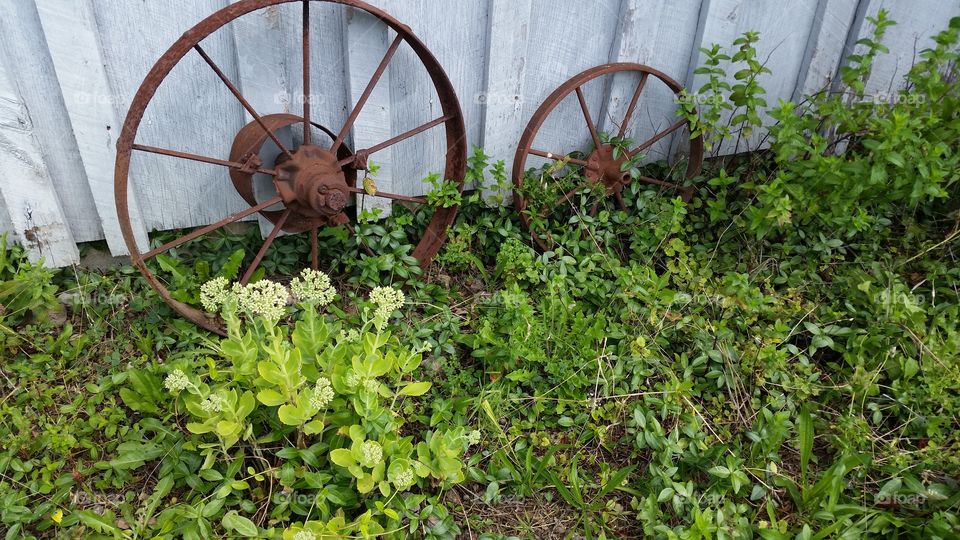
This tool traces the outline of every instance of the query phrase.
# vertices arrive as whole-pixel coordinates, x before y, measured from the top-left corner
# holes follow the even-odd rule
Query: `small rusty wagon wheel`
[[[147,267],[148,260],[197,238],[258,213],[274,225],[243,272],[241,282],[249,282],[279,233],[310,233],[311,267],[318,266],[318,230],[343,225],[353,232],[346,206],[360,195],[416,204],[428,204],[426,199],[357,187],[358,171],[366,170],[369,156],[435,127],[444,126],[446,148],[444,178],[463,186],[466,158],[465,129],[459,103],[449,78],[425,45],[404,25],[385,12],[358,0],[241,0],[214,13],[183,34],[155,63],[133,98],[118,141],[115,175],[115,198],[121,229],[133,262],[167,303],[189,320],[209,330],[224,334],[223,319],[173,297],[163,281]],[[303,115],[258,113],[200,43],[222,27],[256,10],[293,2],[302,4]],[[144,152],[221,166],[228,170],[233,186],[248,207],[146,252],[139,251],[130,218],[128,186],[132,152]],[[331,4],[365,11],[397,33],[343,125],[335,131],[310,120],[310,2]],[[145,110],[172,69],[188,54],[197,54],[253,119],[235,135],[229,159],[140,144],[135,141]],[[440,116],[365,149],[351,150],[344,141],[399,47],[405,42],[425,69],[438,96],[441,110]],[[412,255],[425,267],[445,242],[447,227],[454,221],[457,207],[436,208]],[[282,141],[277,133],[303,125],[303,143],[297,147]],[[254,177],[269,178],[277,194],[258,198],[254,188]],[[263,147],[271,141],[276,151],[268,163],[262,159]],[[311,125],[330,140],[313,140]]]
[[[683,89],[676,81],[656,69],[637,63],[613,63],[593,67],[574,76],[549,95],[532,116],[521,137],[513,164],[514,201],[521,220],[539,249],[547,252],[559,243],[545,224],[558,210],[573,210],[573,221],[583,224],[583,216],[595,216],[601,201],[612,198],[619,210],[629,210],[624,198],[624,188],[636,182],[657,186],[660,190],[678,193],[686,202],[693,196],[693,188],[653,175],[637,174],[631,160],[643,158],[644,151],[684,127],[689,134],[690,125],[686,118],[670,119],[671,124],[636,144],[626,138],[645,88],[649,88],[654,81],[662,83],[678,100]],[[610,76],[593,84],[610,83],[610,79],[617,74],[638,76],[622,120],[618,119],[618,132],[610,135],[601,133],[589,109],[583,88],[587,83]],[[571,95],[579,104],[585,133],[589,133],[591,147],[585,152],[559,152],[536,146],[537,137],[548,118]],[[532,197],[526,163],[530,156],[544,158],[548,164],[537,188],[554,189],[553,196]],[[700,137],[688,138],[686,169],[682,179],[689,179],[699,174],[703,161],[703,143]],[[579,195],[589,192],[591,196],[586,208],[578,208]],[[566,171],[563,182],[556,182],[555,173]],[[571,222],[565,221],[559,227],[568,229]]]

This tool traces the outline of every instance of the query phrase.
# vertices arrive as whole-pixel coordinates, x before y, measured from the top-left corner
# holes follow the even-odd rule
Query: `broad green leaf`
[[[146,462],[160,457],[164,452],[163,448],[156,444],[150,443],[143,443],[130,442],[120,444],[117,449],[118,456],[107,463],[111,468],[119,470],[128,470],[135,469],[141,466]]]
[[[393,366],[392,355],[380,354],[375,353],[371,355],[373,359],[368,368],[368,376],[373,377],[378,377],[388,373]]]
[[[117,526],[114,517],[109,510],[105,515],[98,514],[92,511],[82,510],[78,510],[73,513],[75,514],[83,524],[98,532],[106,534],[107,533],[119,534],[120,530]]]
[[[208,433],[214,431],[214,427],[203,423],[187,423],[186,426],[187,430],[195,434],[203,434]]]
[[[326,499],[335,504],[344,507],[349,507],[355,505],[357,502],[357,497],[355,493],[352,489],[341,486],[331,485],[324,488]]]
[[[199,476],[205,480],[215,482],[219,481],[223,479],[223,475],[218,471],[214,469],[207,469],[200,472]]]
[[[315,435],[323,432],[325,426],[323,421],[319,420],[313,420],[303,425],[303,430],[306,435]]]
[[[222,519],[222,524],[226,529],[234,531],[245,537],[255,537],[259,535],[259,528],[249,519],[239,515],[235,510],[225,513]]]
[[[237,419],[241,420],[247,417],[256,407],[256,401],[252,391],[246,391],[239,397],[236,413]]]
[[[325,320],[317,313],[316,309],[307,309],[304,313],[303,317],[296,323],[292,336],[293,342],[302,353],[305,359],[313,360],[328,342],[330,335],[330,330]]]
[[[375,480],[371,474],[365,474],[357,480],[357,491],[362,494],[368,493],[374,489],[375,485]]]
[[[233,435],[235,435],[237,431],[241,429],[241,425],[236,422],[224,420],[217,422],[216,427],[216,433],[222,437],[227,437]]]
[[[405,354],[398,363],[400,370],[404,373],[409,373],[415,370],[422,363],[422,354]]]
[[[281,422],[287,425],[294,426],[298,426],[305,422],[304,413],[298,406],[286,404],[281,406],[278,410],[278,416]]]
[[[348,468],[356,465],[356,462],[350,450],[343,448],[331,450],[329,456],[331,461],[341,467]]]
[[[284,396],[274,389],[265,389],[258,392],[257,397],[258,400],[265,405],[270,406],[277,406],[286,402]]]
[[[919,364],[915,358],[911,357],[906,359],[904,366],[904,379],[911,379],[918,373],[920,368]]]
[[[403,387],[398,393],[399,395],[410,396],[419,396],[425,394],[431,388],[432,384],[431,382],[412,382]]]
[[[722,478],[727,478],[730,474],[730,469],[724,466],[716,466],[708,469],[708,473],[715,476]]]
[[[247,331],[241,338],[237,337],[226,339],[221,342],[221,352],[232,364],[237,375],[242,375],[248,377],[253,376],[259,349],[251,332]]]

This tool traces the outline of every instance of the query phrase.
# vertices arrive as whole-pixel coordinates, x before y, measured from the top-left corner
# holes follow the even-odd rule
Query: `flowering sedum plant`
[[[273,513],[292,512],[282,537],[292,539],[376,535],[403,530],[405,519],[424,496],[411,494],[418,484],[446,485],[464,481],[462,455],[475,437],[460,427],[410,435],[418,429],[404,429],[406,402],[428,392],[432,384],[414,377],[422,359],[421,352],[404,347],[390,332],[389,320],[406,302],[403,292],[389,287],[374,288],[363,311],[361,327],[345,330],[320,312],[337,296],[326,274],[309,269],[291,282],[290,290],[280,284],[262,280],[248,286],[232,285],[220,278],[207,283],[200,289],[204,308],[221,312],[228,327],[228,337],[219,344],[223,362],[213,362],[201,369],[180,366],[168,372],[163,386],[174,396],[175,410],[189,416],[184,427],[197,438],[196,446],[202,456],[201,476],[218,477],[241,462],[265,486],[274,484],[296,503],[280,503]],[[301,314],[291,330],[280,324],[291,298],[299,304]]]

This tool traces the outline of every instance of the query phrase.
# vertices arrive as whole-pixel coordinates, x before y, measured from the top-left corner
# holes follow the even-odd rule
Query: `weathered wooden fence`
[[[865,19],[885,7],[897,22],[885,40],[891,52],[878,61],[867,89],[881,98],[895,89],[921,49],[960,12],[959,0],[374,0],[377,5],[411,27],[439,59],[458,92],[470,142],[510,164],[521,130],[538,105],[554,88],[582,69],[607,62],[631,61],[654,66],[692,89],[703,83],[693,72],[700,60],[699,48],[714,43],[728,45],[743,31],[761,32],[760,54],[773,72],[762,80],[770,105],[821,89],[833,79],[843,59],[869,29]],[[133,94],[155,60],[186,30],[225,4],[225,0],[0,0],[0,229],[27,246],[32,257],[60,267],[78,260],[77,243],[105,239],[114,255],[126,254],[114,206],[113,183],[115,140]],[[296,2],[253,13],[208,38],[203,44],[259,112],[301,112],[300,10]],[[161,86],[142,122],[137,142],[226,158],[234,134],[250,118],[198,58],[187,56]],[[312,12],[312,106],[315,121],[339,128],[389,43],[388,31],[369,17],[337,6],[316,4]],[[152,155],[137,155],[132,170],[134,228],[143,243],[149,231],[204,225],[243,207],[222,168]],[[400,49],[351,136],[360,146],[376,143],[435,117],[436,95],[411,51]],[[425,173],[441,170],[443,139],[435,132],[376,155],[380,189],[413,195],[422,193]],[[569,151],[587,144],[575,102],[559,110],[543,132],[549,140],[537,146]],[[647,94],[635,136],[653,132],[674,120],[672,95]],[[625,81],[585,89],[591,110],[611,111],[623,106]]]

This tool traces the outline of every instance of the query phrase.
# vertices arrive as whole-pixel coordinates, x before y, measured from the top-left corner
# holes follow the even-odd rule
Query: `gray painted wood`
[[[457,0],[446,2],[414,2],[395,0],[379,3],[396,18],[409,26],[434,54],[456,90],[464,117],[468,143],[479,144],[482,132],[482,113],[480,100],[476,97],[485,90],[487,3],[468,0]],[[391,122],[394,136],[442,116],[438,95],[423,64],[410,48],[403,46],[399,51],[391,66],[390,95]],[[419,195],[429,189],[422,181],[430,173],[444,173],[446,145],[443,126],[437,127],[392,146],[393,159],[394,187],[400,194]],[[419,156],[415,160],[408,156]]]
[[[92,3],[88,0],[65,2],[57,0],[37,0],[36,5],[72,129],[72,135],[81,158],[84,176],[92,198],[93,208],[73,202],[68,207],[82,209],[99,222],[105,239],[111,252],[116,255],[126,255],[128,251],[120,230],[117,216],[114,193],[115,144],[120,128],[122,111],[118,110],[105,73],[99,42],[100,33],[94,18]],[[147,233],[141,218],[135,189],[129,189],[129,208],[132,226],[140,247],[148,246]]]
[[[8,62],[6,39],[0,39],[0,52],[4,53],[0,66],[0,169],[3,175],[0,182],[0,195],[7,210],[7,218],[14,233],[13,238],[26,247],[30,260],[35,262],[42,259],[50,266],[63,266],[77,262],[79,258],[74,236],[66,220],[61,203],[34,132],[34,125],[17,86],[10,76],[13,67]]]
[[[773,73],[758,76],[759,85],[766,89],[765,98],[769,107],[774,107],[780,99],[790,100],[797,85],[798,74],[804,61],[811,30],[813,26],[818,5],[817,0],[799,0],[791,3],[789,9],[776,8],[770,3],[741,0],[704,0],[700,18],[699,47],[709,47],[715,43],[728,48],[737,37],[748,30],[760,32],[760,41],[756,45],[758,57]],[[765,134],[764,130],[757,130],[749,137],[741,137],[736,130],[732,135],[724,140],[713,150],[713,154],[727,154],[752,150],[760,147]],[[689,87],[697,91],[709,78],[705,75],[693,75],[692,71],[704,61],[704,53],[696,52],[690,65]],[[726,79],[731,85],[735,83],[732,70]],[[731,114],[726,114],[724,118],[729,119]],[[731,56],[735,51],[727,50]]]
[[[949,18],[960,15],[960,0],[916,0],[909,2],[900,2],[889,0],[862,0],[867,3],[865,15],[874,17],[881,7],[889,12],[889,18],[898,23],[888,28],[883,43],[890,49],[890,53],[878,57],[866,85],[865,93],[881,100],[892,99],[902,80],[919,57],[920,50],[934,46],[931,36],[946,29]],[[866,21],[861,21],[859,37],[868,37],[872,30],[871,25]]]
[[[645,0],[622,0],[620,23],[610,55],[610,62],[640,63],[654,68],[682,84],[691,60],[688,50],[697,45],[697,25],[700,14],[700,4],[698,0],[675,2],[660,0],[653,2]],[[663,82],[649,76],[633,115],[627,123],[626,137],[638,142],[647,140],[676,121],[677,100],[675,95]],[[610,77],[608,95],[601,121],[601,129],[609,133],[617,133],[625,118],[626,112],[640,78],[637,73],[624,73]],[[647,161],[673,158],[676,152],[686,156],[688,132],[684,131],[677,136],[677,149],[672,152],[673,138],[665,138],[646,151]],[[663,46],[667,42],[676,46]]]
[[[71,201],[62,209],[75,240],[86,241],[102,238],[102,231],[97,213],[88,210],[93,204],[93,198],[88,184],[49,50],[35,5],[31,2],[12,2],[5,9],[2,23],[8,66],[17,66],[7,72],[16,85],[33,125],[33,133],[54,186],[61,200]]]
[[[292,95],[290,78],[292,74],[290,64],[295,64],[300,57],[289,54],[294,50],[287,47],[287,34],[299,29],[299,17],[294,22],[290,4],[266,8],[253,12],[230,24],[237,61],[237,86],[253,108],[261,116],[276,113],[301,114],[298,106],[296,111],[291,109],[291,104],[298,101],[299,95]],[[258,201],[263,201],[277,193],[269,176],[258,174],[254,176],[254,191]],[[259,156],[269,165],[281,152],[273,141],[268,140]],[[263,235],[268,235],[274,224],[257,214],[247,220],[257,220]],[[292,129],[285,129],[277,135],[288,147],[292,146]],[[244,124],[252,122],[254,118],[247,112],[242,110]],[[296,75],[300,75],[299,68]]]
[[[349,109],[353,110],[396,35],[372,15],[357,9],[350,8],[343,14],[346,38],[346,69],[349,88]],[[352,139],[356,150],[368,148],[388,139],[396,133],[392,126],[391,103],[391,78],[396,69],[398,58],[402,53],[398,50],[385,71],[377,82],[352,126]],[[389,192],[395,192],[392,147],[368,156],[369,160],[379,167],[374,179],[378,189]],[[388,215],[392,207],[390,200],[379,197],[369,197],[361,195],[361,209],[371,212],[379,208],[382,216]]]
[[[859,0],[819,0],[812,27],[807,41],[805,54],[798,76],[792,99],[798,101],[806,96],[828,89],[834,81],[844,53],[845,41],[854,23]]]
[[[136,139],[138,143],[227,159],[233,136],[243,124],[243,109],[197,53],[191,51],[178,64],[160,86],[145,113]],[[215,0],[178,0],[160,3],[149,2],[124,5],[117,3],[93,3],[100,34],[107,76],[121,110],[126,111],[134,93],[157,58],[185,31],[224,4]],[[202,225],[219,219],[242,208],[242,201],[235,193],[223,167],[134,151],[131,168],[144,222],[149,231]],[[237,61],[230,29],[222,29],[204,40],[202,46],[232,81],[237,81]]]
[[[7,246],[14,242],[14,235],[13,237],[14,229],[7,207],[2,195],[2,190],[0,190],[0,234],[6,234]]]
[[[525,104],[524,89],[527,50],[532,18],[532,0],[492,0],[489,7],[487,42],[486,89],[474,97],[480,101],[483,124],[482,146],[494,162],[501,160],[511,164],[524,127],[523,112],[525,107],[536,106],[536,104]],[[488,189],[484,194],[485,200],[490,200],[498,194]]]
[[[571,0],[554,1],[535,0],[525,74],[525,104],[523,115],[525,124],[548,95],[572,76],[588,68],[607,62],[614,42],[613,32],[602,29],[616,29],[622,6],[618,0],[604,0],[588,3]],[[572,151],[587,149],[592,144],[576,94],[571,93],[547,118],[533,142],[535,148],[561,155]],[[584,85],[583,90],[591,116],[595,122],[601,113],[606,98],[604,80],[595,80]],[[547,163],[547,159],[531,156],[526,163],[527,168]]]
[[[761,79],[771,107],[780,99],[797,99],[832,82],[842,59],[869,30],[863,19],[884,6],[896,21],[885,41],[892,53],[878,59],[867,93],[888,97],[934,33],[960,12],[960,0],[903,2],[888,0],[801,0],[790,5],[742,0],[517,0],[418,2],[410,0],[373,0],[374,4],[409,26],[437,57],[458,93],[470,145],[483,145],[488,153],[510,166],[521,131],[544,98],[573,74],[606,62],[640,62],[656,68],[696,91],[705,79],[692,73],[702,58],[698,48],[715,42],[726,45],[747,29],[761,32],[760,55],[774,73]],[[75,242],[105,237],[113,254],[123,254],[112,193],[115,139],[134,93],[152,64],[183,32],[231,0],[173,0],[166,2],[67,0],[0,0],[4,9],[0,87],[0,230],[11,230],[31,248],[31,258],[45,257],[50,265],[70,264],[76,257]],[[302,113],[301,4],[294,2],[249,14],[206,39],[202,45],[261,113]],[[169,74],[144,116],[137,142],[227,159],[233,135],[251,118],[197,55],[192,52]],[[378,21],[338,5],[315,1],[311,6],[311,119],[337,132],[394,35]],[[224,168],[136,152],[131,167],[133,228],[144,245],[147,231],[203,225],[243,208]],[[402,45],[346,141],[352,148],[368,147],[441,115],[437,96],[423,66],[407,46]],[[381,189],[412,195],[423,194],[426,174],[443,171],[445,142],[439,127],[371,156],[381,168],[376,181]],[[577,100],[572,94],[543,125],[534,146],[558,153],[586,149],[591,144]],[[616,132],[638,76],[623,74],[583,86],[591,114],[605,132]],[[648,84],[626,135],[641,141],[675,120],[676,101],[666,87]],[[683,134],[649,149],[648,159],[672,158],[683,149]],[[717,152],[741,151],[758,143],[756,138],[743,142],[727,141]],[[281,135],[294,146],[303,139],[299,126]],[[364,205],[390,208],[382,199],[367,198]],[[543,162],[533,157],[527,166]]]

